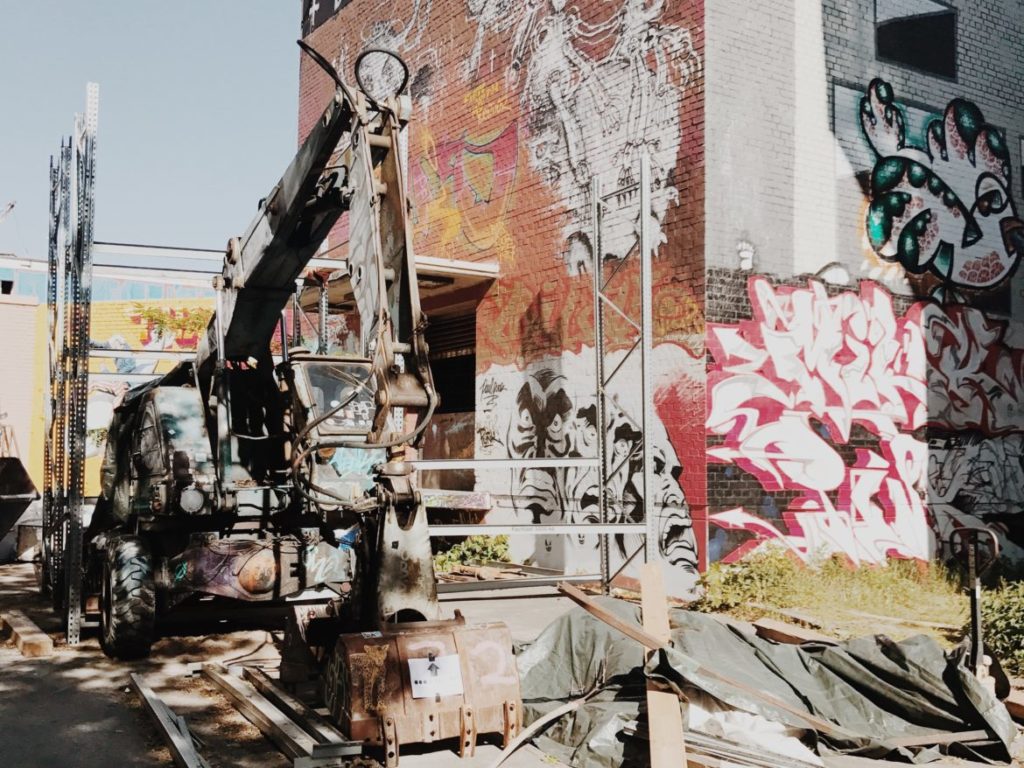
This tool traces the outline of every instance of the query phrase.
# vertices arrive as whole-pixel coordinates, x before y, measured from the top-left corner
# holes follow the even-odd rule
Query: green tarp
[[[966,669],[964,648],[947,653],[930,637],[917,636],[897,643],[882,635],[833,644],[780,645],[704,614],[681,610],[671,610],[672,649],[657,652],[645,666],[643,647],[578,608],[551,624],[518,658],[526,719],[528,723],[594,686],[602,670],[608,685],[584,706],[548,729],[539,746],[573,766],[646,766],[648,746],[623,732],[644,711],[646,676],[656,677],[683,692],[704,692],[730,707],[803,729],[807,721],[718,679],[717,673],[775,697],[791,707],[829,721],[854,736],[812,734],[805,741],[820,754],[839,753],[923,763],[939,757],[939,749],[895,749],[886,743],[889,739],[935,733],[987,729],[994,737],[988,743],[949,747],[941,751],[997,764],[1007,762],[1016,729],[1003,704]],[[640,626],[640,606],[610,598],[597,598],[603,607]],[[1004,695],[1009,683],[996,667],[997,691]]]

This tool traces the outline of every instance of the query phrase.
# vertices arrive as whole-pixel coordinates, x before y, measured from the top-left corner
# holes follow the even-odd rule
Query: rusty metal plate
[[[350,738],[385,747],[386,762],[396,761],[399,744],[426,743],[444,739],[460,739],[460,754],[472,754],[477,734],[500,733],[506,742],[517,735],[521,727],[521,697],[510,632],[504,623],[467,625],[460,618],[450,621],[397,624],[384,631],[340,635],[327,677],[333,689],[327,692],[328,705],[341,728]],[[457,655],[463,693],[414,699],[409,660],[435,659]]]

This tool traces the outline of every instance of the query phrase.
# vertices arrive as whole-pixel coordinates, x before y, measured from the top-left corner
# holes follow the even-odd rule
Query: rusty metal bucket
[[[4,536],[14,525],[31,503],[39,498],[38,492],[20,459],[13,457],[0,457],[0,537]]]
[[[325,697],[332,714],[348,738],[383,747],[385,765],[390,767],[398,764],[400,745],[458,738],[461,757],[473,755],[478,734],[499,733],[506,744],[519,733],[522,723],[520,686],[509,629],[502,622],[468,626],[457,612],[455,620],[416,622],[390,625],[385,631],[346,634],[339,636],[325,676]]]

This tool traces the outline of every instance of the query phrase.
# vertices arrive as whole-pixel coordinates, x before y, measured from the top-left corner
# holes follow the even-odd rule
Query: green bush
[[[435,570],[440,573],[449,572],[456,565],[482,564],[489,562],[509,562],[509,555],[508,536],[502,535],[493,537],[482,535],[469,537],[446,551],[435,555],[434,560]]]
[[[992,651],[1007,673],[1014,675],[1024,675],[1024,581],[1010,584],[1004,584],[995,590],[985,592],[982,597],[981,608],[984,641],[987,647]],[[965,627],[965,632],[969,632],[969,622]]]
[[[782,606],[789,605],[794,591],[794,585],[801,571],[806,570],[804,566],[782,551],[774,551],[755,554],[734,565],[712,564],[702,578],[704,590],[702,598],[690,608],[710,612],[727,610],[753,603],[766,603]]]

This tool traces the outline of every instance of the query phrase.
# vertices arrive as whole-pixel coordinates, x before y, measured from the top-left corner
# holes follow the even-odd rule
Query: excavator
[[[420,308],[400,138],[411,112],[406,64],[394,53],[369,48],[355,61],[355,87],[348,85],[323,56],[300,40],[299,45],[334,81],[333,95],[280,180],[259,203],[258,213],[244,234],[228,241],[221,274],[214,278],[216,309],[194,355],[159,378],[129,390],[114,411],[102,464],[102,491],[85,536],[85,604],[97,606],[102,647],[110,657],[128,659],[148,655],[162,619],[186,608],[211,611],[248,606],[283,609],[320,675],[325,703],[349,738],[384,747],[388,765],[397,762],[398,744],[460,738],[461,750],[471,749],[478,733],[497,732],[509,741],[521,727],[519,687],[508,629],[503,624],[469,625],[458,615],[444,620],[438,603],[426,513],[408,458],[438,404],[424,335],[427,322]],[[289,346],[285,312],[299,278],[341,215],[348,211],[347,268],[359,321],[360,355],[314,354]],[[378,450],[370,491],[340,474],[330,460],[337,450]],[[382,88],[380,72],[398,75]]]

